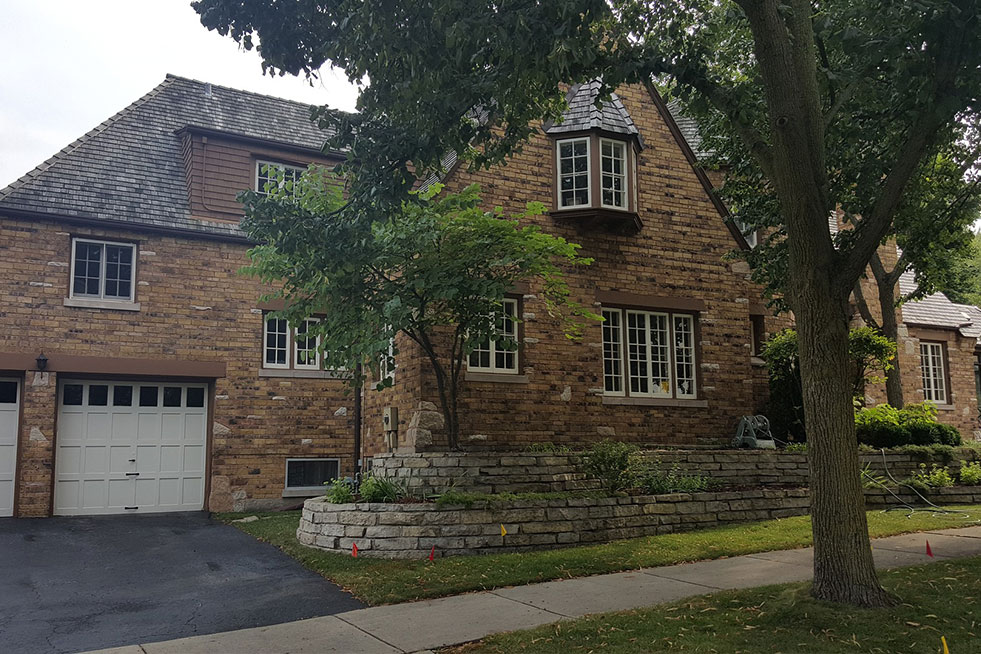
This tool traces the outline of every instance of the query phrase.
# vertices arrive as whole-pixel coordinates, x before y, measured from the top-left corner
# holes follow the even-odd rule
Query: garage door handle
[[[124,474],[127,476],[139,476],[140,473],[138,472],[129,472]]]

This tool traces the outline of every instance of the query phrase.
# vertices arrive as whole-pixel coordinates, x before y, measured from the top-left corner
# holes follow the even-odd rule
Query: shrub
[[[959,473],[960,482],[965,485],[981,485],[981,463],[977,462],[965,462]]]
[[[374,503],[381,502],[395,502],[406,497],[408,493],[404,484],[388,479],[372,476],[368,476],[362,479],[359,487],[359,491],[362,501]]]
[[[921,463],[919,467],[920,471],[914,474],[908,481],[909,484],[918,488],[924,486],[928,488],[939,488],[954,486],[954,478],[950,475],[949,468],[945,466],[943,467],[933,464],[928,470],[926,464]]]
[[[628,443],[613,441],[607,439],[595,444],[583,454],[581,466],[582,471],[589,476],[598,479],[605,490],[613,493],[633,486],[637,481],[638,448],[634,445]]]
[[[526,452],[532,453],[551,454],[564,454],[572,452],[570,447],[563,445],[559,445],[549,442],[545,442],[543,443],[535,443],[528,445],[525,449]]]
[[[342,504],[354,502],[354,494],[352,481],[345,479],[337,479],[327,484],[326,497],[328,502],[334,504]]]
[[[936,422],[937,408],[929,403],[908,404],[904,409],[898,409],[889,405],[881,405],[856,411],[855,419],[858,442],[877,448],[890,448],[911,445],[925,446],[935,444],[955,446],[961,444],[961,438],[957,428]]]
[[[692,493],[706,491],[718,486],[719,482],[709,477],[695,474],[685,474],[680,471],[676,463],[670,471],[666,472],[656,467],[644,475],[641,481],[642,488],[647,492],[653,495],[678,492]]]
[[[788,453],[805,453],[808,451],[807,442],[790,442],[785,445],[784,451]]]

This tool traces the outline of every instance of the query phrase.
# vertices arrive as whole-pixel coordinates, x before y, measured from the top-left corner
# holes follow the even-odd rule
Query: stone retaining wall
[[[499,451],[495,452],[465,453],[384,454],[373,457],[373,473],[381,477],[403,480],[413,492],[440,492],[450,487],[462,492],[500,493],[505,492],[557,492],[598,488],[596,482],[588,479],[578,470],[580,454],[548,454]],[[685,472],[701,474],[718,479],[727,485],[800,487],[808,484],[808,460],[806,454],[753,450],[731,450],[679,450],[645,451],[643,456],[650,462],[659,461],[662,469],[667,470],[676,465]],[[920,462],[931,460],[908,454],[886,454],[885,465],[898,481],[917,471]],[[869,465],[876,474],[884,475],[883,456],[876,454],[860,454],[861,466]],[[953,473],[960,468],[960,459],[948,463]],[[977,453],[965,451],[964,457],[975,458]]]
[[[469,506],[439,506],[433,503],[401,504],[377,503],[329,504],[322,498],[306,500],[296,537],[301,543],[321,549],[348,553],[356,543],[361,556],[385,558],[424,558],[435,547],[437,556],[468,555],[548,549],[696,529],[740,522],[765,520],[808,514],[809,508],[808,489],[764,489],[760,490],[636,496],[617,498],[576,498],[498,503],[479,502]],[[928,498],[938,505],[981,503],[981,487],[955,487],[935,490]],[[865,496],[869,509],[897,504],[895,499],[882,490],[868,490]],[[913,505],[923,505],[913,493],[901,495]],[[508,535],[501,536],[502,524]]]
[[[534,550],[593,543],[708,527],[737,522],[772,519],[808,513],[809,500],[805,489],[784,489],[608,498],[579,498],[519,501],[500,504],[481,502],[470,506],[441,506],[431,503],[407,504],[330,504],[319,498],[306,501],[297,535],[301,543],[327,550],[347,552],[356,544],[360,555],[388,558],[421,558],[428,555],[434,545],[439,556]],[[501,535],[502,524],[507,531],[506,537]]]

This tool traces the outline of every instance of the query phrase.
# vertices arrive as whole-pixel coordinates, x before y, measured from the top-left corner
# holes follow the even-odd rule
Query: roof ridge
[[[33,179],[50,169],[98,134],[102,133],[121,118],[159,94],[162,90],[172,84],[173,78],[168,74],[164,80],[148,92],[123,108],[57,152],[47,159],[0,190],[0,201]]]
[[[293,104],[308,108],[323,106],[268,94],[222,85],[170,73],[166,73],[166,78],[203,85],[210,85],[215,89],[220,89],[237,93]],[[357,112],[343,112],[352,114]]]

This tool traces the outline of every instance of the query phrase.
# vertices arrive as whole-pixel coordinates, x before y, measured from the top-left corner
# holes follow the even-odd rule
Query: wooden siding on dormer
[[[244,190],[255,190],[257,161],[269,161],[303,167],[312,163],[333,166],[338,160],[324,156],[314,157],[307,153],[271,145],[244,142],[231,137],[225,138],[218,136],[184,132],[183,155],[188,183],[188,194],[192,217],[210,221],[237,222],[243,217],[243,206],[235,197]]]

